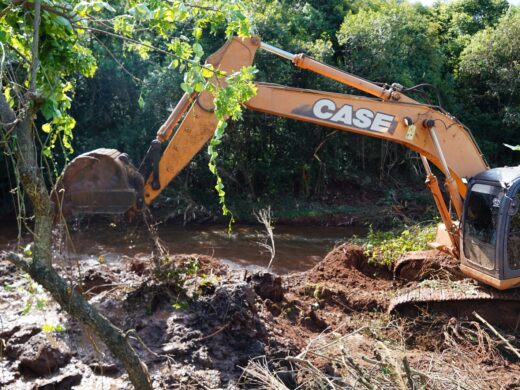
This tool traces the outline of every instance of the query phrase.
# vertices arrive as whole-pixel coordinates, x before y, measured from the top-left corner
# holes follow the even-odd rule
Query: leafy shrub
[[[371,226],[367,235],[366,239],[362,240],[362,245],[370,261],[379,263],[390,267],[394,261],[404,254],[411,251],[416,251],[428,249],[428,244],[435,240],[436,230],[436,224],[430,224],[426,225],[415,225],[398,233],[390,231],[375,231]]]
[[[168,256],[167,258],[166,256],[165,263],[162,268],[158,271],[157,276],[158,280],[162,281],[167,282],[174,286],[182,287],[185,281],[195,276],[199,270],[199,264],[198,259],[194,258],[191,259],[183,265],[177,266],[171,260]]]

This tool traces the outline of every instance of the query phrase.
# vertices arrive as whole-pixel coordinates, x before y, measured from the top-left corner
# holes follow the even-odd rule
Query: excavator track
[[[432,310],[456,316],[470,316],[474,310],[504,325],[513,327],[518,326],[520,319],[520,289],[501,291],[481,285],[470,279],[455,281],[426,280],[414,287],[400,290],[395,297],[390,300],[387,311],[391,313],[398,313],[415,315],[424,310],[428,311]]]

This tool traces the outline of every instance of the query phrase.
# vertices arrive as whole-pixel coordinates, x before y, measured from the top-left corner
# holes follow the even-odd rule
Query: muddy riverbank
[[[390,271],[368,264],[361,250],[355,247],[339,246],[309,270],[280,276],[230,267],[216,258],[197,254],[172,256],[157,272],[150,257],[142,255],[126,256],[118,263],[87,259],[60,266],[60,270],[88,295],[92,303],[118,326],[127,331],[134,347],[147,365],[156,389],[212,389],[259,388],[266,380],[277,384],[277,389],[315,388],[320,384],[328,388],[365,388],[367,384],[384,388],[395,388],[408,381],[431,388],[446,389],[517,389],[520,372],[519,362],[486,327],[467,315],[456,316],[423,310],[420,315],[408,316],[387,313],[389,302],[399,289],[418,285],[419,281],[395,279]],[[2,315],[0,326],[2,360],[0,366],[0,387],[8,389],[124,389],[130,386],[121,366],[92,334],[69,318],[36,286],[3,260],[0,264],[0,308]],[[495,327],[517,347],[515,330],[498,323]],[[435,273],[437,280],[445,273]]]

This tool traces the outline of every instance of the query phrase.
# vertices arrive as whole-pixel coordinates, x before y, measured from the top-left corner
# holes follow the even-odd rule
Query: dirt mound
[[[343,283],[347,280],[360,277],[359,273],[372,279],[392,279],[392,275],[390,271],[384,267],[369,262],[361,247],[347,244],[343,244],[327,254],[327,256],[308,272],[312,281],[333,281]]]
[[[518,364],[502,351],[504,346],[483,325],[477,326],[474,320],[436,316],[425,310],[408,317],[387,314],[388,301],[406,284],[393,278],[389,270],[369,263],[361,247],[342,245],[333,250],[311,270],[280,276],[266,272],[254,273],[231,269],[212,257],[194,254],[174,255],[156,273],[153,259],[146,254],[124,259],[122,264],[99,265],[94,262],[82,264],[82,275],[90,278],[102,269],[107,281],[119,281],[107,289],[93,288],[89,301],[102,313],[127,332],[134,348],[148,368],[156,389],[177,388],[196,389],[237,388],[242,369],[253,357],[262,356],[288,388],[305,388],[305,378],[295,374],[294,364],[305,364],[306,373],[315,373],[317,369],[333,378],[344,376],[326,355],[335,348],[335,362],[348,362],[354,370],[366,370],[366,379],[374,372],[387,372],[394,355],[387,353],[385,348],[399,346],[398,356],[406,356],[411,367],[424,375],[435,369],[433,376],[450,375],[458,380],[460,375],[476,379],[473,370],[489,383],[504,385],[520,372]],[[0,286],[8,280],[13,286],[0,291],[1,324],[0,329],[0,346],[5,345],[6,356],[0,367],[0,387],[20,388],[30,382],[50,388],[66,383],[79,383],[78,389],[101,388],[129,388],[123,368],[97,338],[69,318],[56,316],[60,311],[56,304],[45,308],[46,317],[63,323],[65,331],[51,333],[70,350],[70,361],[56,359],[51,375],[36,379],[27,376],[20,361],[21,351],[32,346],[29,340],[47,340],[42,324],[28,326],[29,320],[34,321],[42,315],[35,315],[33,320],[19,315],[28,299],[33,299],[19,273],[9,273],[6,264],[0,263]],[[469,357],[460,364],[461,356],[460,349]],[[292,359],[299,356],[306,356],[300,363]],[[503,333],[510,341],[514,333]],[[438,258],[429,255],[430,265]],[[52,361],[54,355],[46,354],[45,359]],[[420,285],[416,282],[406,282],[407,286]],[[450,366],[457,374],[449,374]],[[420,253],[411,258],[422,258]],[[322,346],[315,344],[321,338]],[[39,361],[36,355],[30,359]]]
[[[392,275],[386,268],[377,266],[368,262],[367,258],[360,247],[346,244],[336,248],[312,269],[303,273],[291,275],[286,278],[286,288],[300,296],[314,300],[311,304],[316,307],[339,310],[344,313],[350,313],[354,311],[377,310],[383,311],[387,305],[388,291],[393,288]]]
[[[294,353],[305,346],[309,339],[319,334],[339,327],[351,314],[374,312],[384,313],[388,302],[389,293],[394,289],[391,272],[387,269],[370,264],[360,247],[348,245],[341,245],[333,250],[311,270],[282,276],[283,298],[280,302],[273,299],[264,299],[264,305],[260,314],[263,318],[267,329],[277,350],[286,353]]]

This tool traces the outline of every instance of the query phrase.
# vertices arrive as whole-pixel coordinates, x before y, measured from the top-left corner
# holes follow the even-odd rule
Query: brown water
[[[267,266],[271,255],[257,243],[262,240],[259,236],[264,232],[262,226],[244,225],[235,225],[230,237],[227,231],[227,226],[208,225],[188,227],[173,225],[161,225],[159,229],[159,235],[164,246],[172,253],[191,253],[208,255],[223,259],[232,266],[238,266],[253,269]],[[355,234],[363,236],[364,230],[359,228],[343,227],[294,226],[276,226],[274,232],[276,255],[273,265],[273,270],[278,273],[284,273],[309,269],[319,261],[335,246],[343,242]],[[132,256],[142,253],[149,254],[153,249],[151,235],[145,227],[135,228],[123,228],[108,224],[92,226],[73,233],[73,239],[76,253],[83,259],[98,259],[101,255],[106,262],[117,262],[123,255]],[[0,229],[0,247],[12,246],[16,238],[16,229]]]

